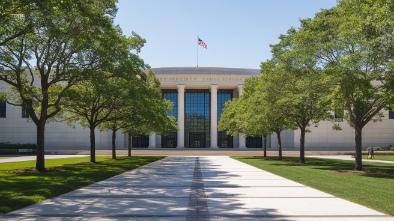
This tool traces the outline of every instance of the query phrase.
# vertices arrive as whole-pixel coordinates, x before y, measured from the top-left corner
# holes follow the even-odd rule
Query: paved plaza
[[[186,221],[247,220],[308,221],[393,221],[394,218],[373,210],[330,195],[261,170],[225,156],[196,156],[192,157],[178,156],[172,156],[86,187],[22,209],[0,216],[0,220],[139,220],[143,221],[164,220]]]

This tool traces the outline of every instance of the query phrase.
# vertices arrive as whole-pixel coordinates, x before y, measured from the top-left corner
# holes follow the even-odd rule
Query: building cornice
[[[233,68],[211,67],[166,67],[162,68],[153,68],[149,69],[152,70],[155,74],[156,75],[234,75],[255,76],[259,76],[260,74],[260,69]]]

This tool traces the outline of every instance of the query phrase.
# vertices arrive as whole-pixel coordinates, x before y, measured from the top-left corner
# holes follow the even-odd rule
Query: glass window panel
[[[262,146],[262,136],[257,136],[259,137],[246,137],[246,147],[249,148],[262,148],[263,144]]]
[[[1,102],[0,100],[0,118],[6,118],[6,102]]]
[[[389,112],[389,119],[394,119],[394,111],[390,109]]]
[[[167,100],[171,101],[173,104],[173,109],[167,112],[169,116],[174,116],[177,120],[178,116],[178,94],[177,90],[163,90],[163,97]]]
[[[133,136],[132,139],[132,147],[135,148],[147,148],[149,145],[149,136],[145,136],[143,135],[141,136]]]
[[[164,89],[166,90],[162,90],[163,96],[165,99],[171,101],[173,104],[173,109],[169,111],[168,112],[168,116],[172,116],[176,118],[177,121],[178,117],[178,92],[175,88],[174,90],[170,89]],[[176,148],[177,146],[177,131],[171,131],[173,132],[169,132],[166,136],[161,136],[161,147],[164,148]]]
[[[29,114],[27,112],[23,107],[22,109],[22,118],[29,118]]]
[[[191,148],[204,148],[209,147],[210,143],[210,94],[209,90],[186,90],[185,111],[185,146]]]
[[[232,99],[233,94],[233,90],[218,90],[217,97],[217,120],[219,121],[221,117],[222,112],[224,107],[224,104],[228,101]],[[223,131],[218,131],[218,147],[223,148],[233,148],[233,137],[229,135],[228,135]]]

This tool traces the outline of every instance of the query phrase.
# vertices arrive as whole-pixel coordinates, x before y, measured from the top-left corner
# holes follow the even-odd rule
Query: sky
[[[151,68],[170,67],[219,67],[260,69],[260,63],[271,58],[270,45],[278,43],[280,34],[285,34],[290,27],[298,28],[300,24],[299,19],[311,18],[322,9],[327,9],[337,5],[336,0],[198,0],[118,0],[118,12],[114,22],[122,28],[124,35],[129,36],[135,32],[147,41],[139,55]],[[197,36],[207,44],[207,49],[197,45]]]

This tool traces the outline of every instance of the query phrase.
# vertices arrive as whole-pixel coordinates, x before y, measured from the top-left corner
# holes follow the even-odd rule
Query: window
[[[27,113],[26,109],[22,107],[22,118],[29,118],[29,114]]]
[[[389,119],[394,119],[394,111],[391,109],[389,109]]]
[[[168,90],[162,90],[163,95],[164,99],[171,101],[173,104],[173,109],[168,111],[168,116],[172,116],[176,118],[177,120],[178,116],[178,94],[177,90],[172,90],[166,89]]]
[[[140,136],[136,135],[138,136],[133,136],[132,139],[132,147],[135,148],[147,148],[149,145],[149,136],[141,135]]]
[[[218,90],[217,97],[217,120],[219,121],[221,117],[222,112],[224,108],[225,103],[228,101],[232,100],[233,91],[231,90]]]
[[[231,135],[227,135],[226,132],[222,131],[218,131],[218,147],[223,148],[233,148],[233,137]]]
[[[165,89],[166,90],[162,90],[163,96],[165,99],[171,101],[173,104],[173,109],[168,111],[168,116],[172,116],[176,118],[177,120],[178,116],[178,94],[177,90]],[[171,131],[165,136],[161,136],[161,147],[164,148],[176,148],[177,146],[177,131]]]
[[[219,121],[221,117],[223,109],[224,109],[224,105],[226,102],[231,100],[233,96],[233,90],[223,90],[219,89],[217,95],[217,120]],[[222,131],[218,131],[218,147],[223,148],[233,148],[233,138],[231,135],[227,135],[226,132]]]
[[[177,146],[177,133],[176,131],[174,132],[170,132],[165,136],[161,136],[161,147],[164,148],[176,148]]]
[[[259,137],[246,137],[246,147],[249,148],[261,148],[263,147],[262,136],[257,136]]]
[[[186,90],[185,95],[185,147],[189,148],[205,148],[210,146],[210,94],[209,90]]]
[[[1,101],[0,102],[0,118],[6,118],[6,103]]]

